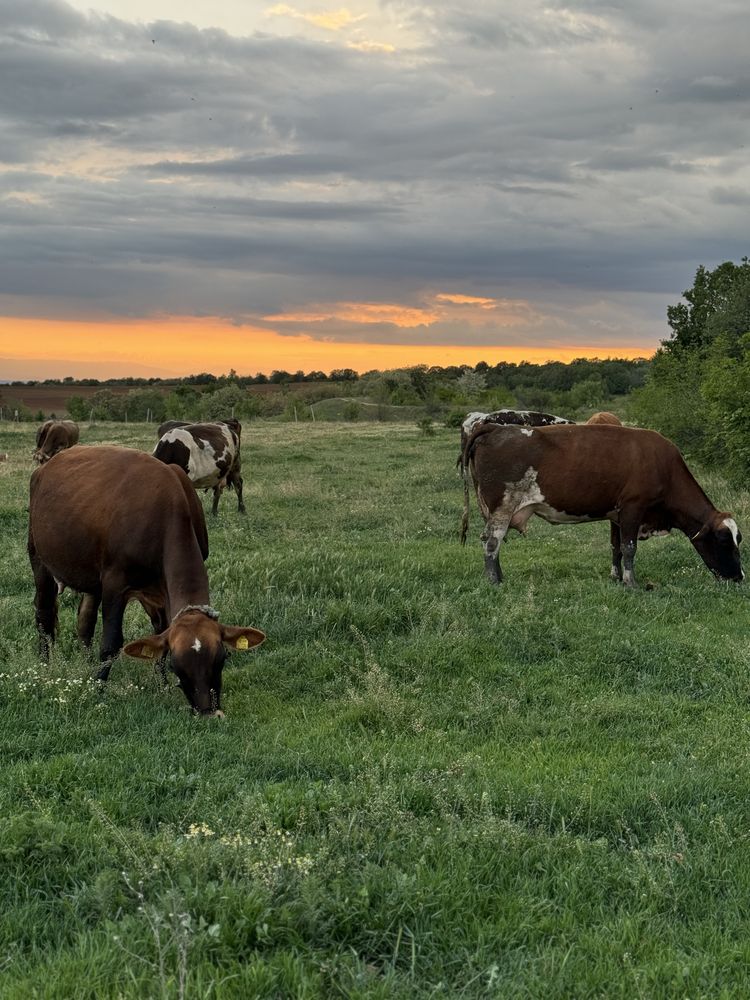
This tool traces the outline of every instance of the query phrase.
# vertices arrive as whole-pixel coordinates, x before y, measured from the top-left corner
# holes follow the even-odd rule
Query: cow
[[[237,419],[231,418],[227,421],[212,423],[186,423],[179,421],[168,421],[158,429],[167,428],[160,436],[152,455],[160,461],[179,466],[186,473],[196,489],[213,488],[213,499],[212,514],[217,515],[219,499],[225,487],[234,488],[237,494],[239,513],[245,513],[240,451],[241,435],[241,424]]]
[[[655,431],[607,425],[549,426],[531,430],[485,425],[474,431],[461,456],[464,472],[472,475],[480,510],[486,522],[483,536],[486,574],[493,584],[503,580],[497,552],[510,527],[524,534],[528,520],[534,513],[551,523],[575,523],[608,519],[611,523],[612,577],[630,587],[635,587],[634,562],[638,538],[643,526],[651,533],[676,527],[685,533],[709,569],[721,580],[743,580],[739,547],[742,538],[732,514],[718,511],[691,474],[676,446]],[[465,542],[469,514],[468,501],[464,509],[461,538]]]
[[[99,681],[106,682],[114,658],[123,647],[123,615],[128,602],[138,599],[148,614],[155,632],[124,645],[126,655],[164,663],[166,656],[186,698],[195,711],[205,715],[222,715],[220,703],[225,647],[244,651],[263,642],[265,635],[257,629],[222,625],[210,603],[208,579],[204,562],[208,555],[208,537],[204,513],[192,484],[182,470],[133,449],[110,446],[74,447],[63,452],[31,474],[28,549],[35,585],[35,614],[42,658],[46,660],[56,632],[58,581],[81,594],[76,627],[84,646],[91,646],[100,605],[102,616]]]
[[[530,427],[537,427],[560,424],[571,424],[575,421],[555,415],[538,411],[529,410],[502,409],[489,413],[474,411],[466,416],[461,427],[461,450],[462,454],[470,434],[478,427],[487,424],[502,426],[510,425]]]
[[[642,524],[639,529],[638,540],[643,541],[652,537],[668,535],[671,531],[671,527],[662,527],[657,523],[651,523],[649,524]],[[618,416],[610,411],[600,411],[593,414],[585,423],[589,425],[606,424],[616,426],[623,426],[622,422]]]
[[[622,426],[622,422],[617,415],[609,411],[600,411],[593,414],[585,423],[589,425],[605,424],[618,426]]]
[[[468,414],[462,423],[461,430],[460,452],[455,465],[460,467],[463,479],[464,497],[464,510],[468,512],[469,500],[469,484],[467,470],[462,461],[462,457],[467,443],[471,435],[478,427],[487,425],[494,426],[511,426],[538,427],[559,424],[571,424],[575,422],[566,418],[538,411],[528,410],[501,409],[490,413],[475,411]],[[529,434],[530,430],[525,430],[523,434]]]
[[[34,461],[41,465],[47,462],[57,453],[78,443],[79,437],[79,427],[73,420],[61,420],[49,419],[38,428],[36,436],[36,446],[33,456]]]
[[[191,426],[192,422],[173,419],[169,419],[160,424],[157,429],[157,439],[161,438],[165,434],[169,431],[175,428],[183,428]],[[231,417],[216,422],[225,424],[234,430],[239,435],[241,432],[241,424],[238,419]]]

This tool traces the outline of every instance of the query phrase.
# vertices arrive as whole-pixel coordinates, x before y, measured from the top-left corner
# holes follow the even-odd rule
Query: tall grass
[[[656,539],[638,547],[638,575],[655,589],[630,593],[608,581],[608,531],[604,525],[551,528],[538,521],[502,549],[506,584],[493,590],[483,579],[477,511],[465,550],[456,541],[462,491],[454,470],[457,431],[426,437],[403,425],[249,425],[243,430],[246,518],[226,498],[210,527],[212,600],[226,622],[262,627],[268,642],[252,654],[234,654],[225,670],[225,721],[194,718],[178,690],[163,688],[146,663],[117,661],[103,696],[91,682],[93,665],[75,643],[75,595],[61,596],[61,636],[49,666],[38,664],[25,540],[32,426],[0,428],[0,510],[4,555],[0,568],[0,747],[0,995],[4,998],[201,997],[740,997],[750,992],[748,817],[750,736],[746,590],[715,583],[683,536]],[[153,427],[105,425],[82,430],[82,441],[153,446]],[[703,483],[716,503],[747,525],[750,499],[716,480]],[[148,631],[141,609],[132,606],[126,618],[126,639]]]

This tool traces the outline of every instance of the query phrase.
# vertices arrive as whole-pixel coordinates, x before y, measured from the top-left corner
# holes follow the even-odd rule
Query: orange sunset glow
[[[0,362],[3,378],[48,378],[82,374],[97,378],[117,377],[127,373],[160,376],[181,376],[202,371],[224,373],[233,368],[241,373],[270,372],[275,369],[311,371],[350,367],[360,372],[372,369],[386,369],[421,364],[445,366],[476,363],[482,359],[492,364],[502,361],[519,362],[569,361],[579,357],[643,357],[643,346],[625,344],[603,348],[565,343],[551,347],[430,345],[401,345],[346,343],[316,340],[308,336],[284,336],[262,328],[232,325],[218,318],[169,318],[147,321],[83,322],[22,319],[0,319]]]

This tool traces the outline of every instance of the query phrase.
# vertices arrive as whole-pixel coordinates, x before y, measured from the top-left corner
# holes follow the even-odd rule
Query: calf
[[[36,446],[33,456],[34,461],[41,465],[45,463],[57,453],[78,443],[79,437],[79,427],[73,420],[54,420],[50,419],[41,425],[37,431],[36,438]]]
[[[204,714],[219,714],[225,647],[244,650],[263,642],[264,634],[256,629],[223,625],[210,605],[208,580],[204,562],[208,554],[208,537],[203,509],[187,476],[177,467],[161,463],[149,455],[123,447],[78,447],[63,452],[34,472],[31,479],[28,550],[36,587],[35,608],[42,656],[46,658],[56,630],[58,583],[82,594],[78,612],[78,635],[85,645],[91,645],[100,605],[102,613],[99,680],[107,681],[113,659],[123,646],[123,615],[128,602],[137,598],[148,612],[155,634],[130,642],[123,650],[131,656],[162,661],[168,654],[184,694],[195,710]]]
[[[612,577],[629,586],[635,586],[634,561],[639,533],[643,525],[651,533],[677,528],[685,532],[709,569],[720,579],[738,581],[743,579],[739,549],[741,536],[731,514],[717,511],[692,475],[675,445],[654,431],[606,425],[534,428],[530,436],[515,428],[478,427],[466,444],[462,460],[464,471],[471,472],[480,510],[486,522],[483,538],[486,570],[491,583],[501,583],[502,574],[498,559],[498,547],[511,527],[524,534],[528,519],[535,514],[552,523],[572,523],[600,520],[611,521]],[[468,501],[464,510],[461,539],[465,541],[468,519]]]
[[[213,499],[212,514],[217,515],[219,499],[225,487],[234,488],[237,494],[239,513],[245,513],[242,491],[243,485],[240,450],[241,423],[233,418],[225,422],[188,424],[178,421],[168,421],[158,429],[167,428],[161,435],[152,455],[160,461],[181,467],[196,488],[213,488]]]

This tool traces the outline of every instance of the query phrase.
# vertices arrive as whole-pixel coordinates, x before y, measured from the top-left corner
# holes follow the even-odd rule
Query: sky
[[[353,0],[347,3],[180,0],[0,0],[0,379],[239,371],[366,369],[412,365],[650,355],[667,333],[666,310],[692,282],[695,269],[747,255],[750,196],[750,11],[745,0],[611,0],[475,0],[471,3]]]

